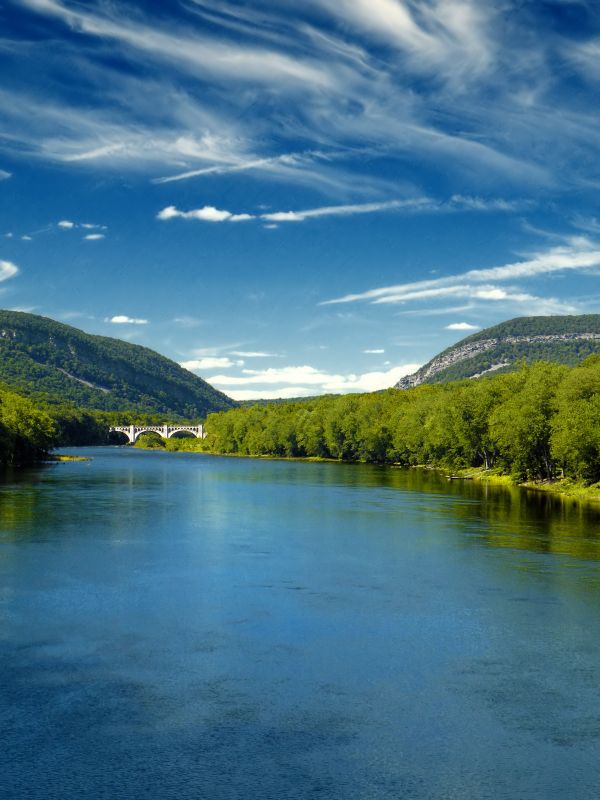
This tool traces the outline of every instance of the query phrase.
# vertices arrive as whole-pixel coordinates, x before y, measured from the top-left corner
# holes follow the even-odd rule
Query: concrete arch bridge
[[[114,426],[109,429],[109,433],[122,433],[127,436],[130,444],[134,444],[141,434],[149,432],[156,433],[163,438],[167,439],[179,433],[189,433],[198,438],[203,439],[205,436],[203,425],[196,426],[182,425],[144,425]]]

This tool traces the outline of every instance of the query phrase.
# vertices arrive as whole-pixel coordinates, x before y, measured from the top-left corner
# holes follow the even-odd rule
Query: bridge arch
[[[185,432],[201,439],[205,437],[204,428],[202,424],[198,425],[166,425],[137,425],[111,426],[109,430],[110,433],[121,433],[125,435],[131,444],[135,444],[140,435],[144,433],[155,433],[165,439],[171,438],[174,434]]]

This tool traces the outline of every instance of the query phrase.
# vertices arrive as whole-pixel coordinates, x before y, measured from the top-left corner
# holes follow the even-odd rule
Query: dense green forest
[[[113,338],[91,335],[72,327],[41,316],[19,312],[0,310],[0,382],[19,394],[26,395],[39,404],[72,404],[79,407],[133,413],[158,413],[171,419],[202,418],[209,412],[234,407],[234,401],[176,363],[149,349]]]
[[[315,457],[406,465],[426,465],[456,469],[483,467],[497,470],[518,480],[544,480],[565,476],[591,483],[600,481],[600,356],[592,356],[575,368],[543,362],[523,366],[516,372],[446,384],[423,385],[407,391],[389,390],[379,393],[330,397],[301,402],[245,407],[208,416],[206,424],[207,438],[202,444],[205,450],[218,453],[296,457]]]

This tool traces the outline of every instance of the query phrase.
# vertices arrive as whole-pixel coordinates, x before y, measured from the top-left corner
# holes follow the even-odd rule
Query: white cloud
[[[95,241],[102,240],[105,238],[105,234],[95,233],[93,234],[89,234],[85,236],[84,235],[84,240],[91,241]]]
[[[203,358],[180,362],[180,366],[190,371],[211,369],[218,368],[227,368],[235,366],[241,366],[244,362],[239,360],[235,361],[232,360],[227,357],[203,357]]]
[[[139,318],[133,318],[126,315],[116,315],[109,318],[105,318],[105,322],[109,322],[115,324],[122,324],[143,325],[148,324],[148,320]]]
[[[270,390],[262,388],[268,386],[281,387],[294,386],[294,393],[287,396],[295,396],[302,394],[342,393],[375,391],[392,386],[402,377],[415,371],[421,365],[415,364],[407,364],[393,367],[386,371],[374,371],[361,374],[336,374],[323,371],[308,365],[300,366],[291,366],[259,370],[243,369],[241,375],[215,375],[207,378],[208,382],[216,386],[225,387],[230,395],[229,387],[236,387],[256,385],[258,390],[248,391],[248,396],[278,397],[286,396],[278,393],[286,390],[281,388]]]
[[[445,326],[447,330],[466,331],[478,330],[480,326],[475,325],[465,322],[457,322],[455,323],[451,323]]]
[[[168,206],[160,211],[157,215],[157,219],[162,220],[168,220],[176,218],[189,219],[211,222],[220,222],[227,221],[234,222],[252,219],[252,216],[248,214],[234,214],[230,211],[218,209],[212,206],[207,206],[189,211],[180,211],[174,206]]]
[[[0,169],[0,181],[3,181],[8,179],[13,175],[10,172]]]
[[[9,261],[0,259],[0,282],[4,281],[13,277],[19,272],[19,268],[13,263]]]
[[[27,235],[22,235],[21,238],[22,241],[32,241],[32,236],[25,234]]]
[[[385,353],[385,349],[381,348],[377,348],[373,349],[366,349],[362,351],[365,354],[383,354]]]
[[[57,224],[58,227],[65,230],[69,230],[79,228],[87,230],[106,230],[107,226],[102,224],[92,223],[80,223],[64,219],[66,220],[60,220]],[[84,238],[90,240],[104,238],[103,235],[95,234],[97,235],[88,235]]]

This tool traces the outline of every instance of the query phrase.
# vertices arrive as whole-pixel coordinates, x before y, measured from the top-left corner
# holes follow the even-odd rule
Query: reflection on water
[[[596,796],[600,780],[600,584],[600,517],[597,508],[541,494],[448,479],[436,473],[365,466],[261,461],[101,448],[90,451],[93,461],[59,464],[6,476],[0,487],[0,784],[3,798],[43,800],[93,798],[326,798],[330,800],[402,798],[587,799]]]
[[[428,508],[429,513],[455,517],[466,534],[476,536],[481,544],[574,556],[580,559],[600,560],[600,505],[544,492],[482,482],[448,480],[441,472],[358,465],[308,464],[301,462],[243,461],[261,468],[236,471],[234,459],[214,459],[214,467],[195,476],[206,492],[210,482],[216,506],[210,510],[218,514],[219,486],[241,480],[246,485],[268,481],[360,490],[387,489],[446,498],[446,502],[434,502]],[[106,504],[115,509],[110,521],[118,530],[124,514],[145,515],[159,497],[163,502],[178,485],[180,472],[171,470],[172,462],[159,469],[140,470],[138,460],[118,465],[118,469],[99,469],[96,462],[88,462],[76,472],[73,464],[62,464],[6,473],[0,487],[0,524],[5,538],[22,535],[41,521],[51,526],[55,519],[61,526],[73,521],[88,523],[99,517],[105,522]],[[208,458],[184,454],[177,456],[188,464]],[[122,461],[132,454],[114,448]],[[74,472],[65,484],[65,473],[69,470]],[[167,454],[149,454],[157,460]]]

